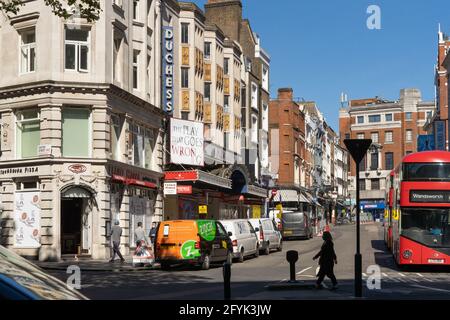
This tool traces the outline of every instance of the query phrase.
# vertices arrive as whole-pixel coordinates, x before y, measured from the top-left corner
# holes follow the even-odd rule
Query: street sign
[[[278,191],[275,189],[273,189],[271,193],[273,198],[274,197],[277,195]]]
[[[176,195],[177,193],[177,185],[176,181],[175,183],[170,182],[172,183],[164,183],[164,195]]]
[[[199,214],[202,215],[206,215],[207,213],[207,206],[205,205],[200,205],[199,208]]]
[[[179,194],[192,194],[192,192],[193,190],[191,185],[178,185],[176,189],[178,195]]]
[[[344,143],[347,149],[356,163],[358,165],[363,159],[372,143],[372,139],[346,139],[345,138]]]

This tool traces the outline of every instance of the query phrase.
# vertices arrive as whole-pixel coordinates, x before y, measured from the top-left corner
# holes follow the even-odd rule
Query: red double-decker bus
[[[385,212],[383,226],[384,224],[384,240],[387,247],[390,251],[392,248],[392,214],[393,202],[394,184],[394,180],[395,172],[393,169],[390,174],[387,176],[386,181],[385,207]]]
[[[407,155],[395,170],[394,183],[392,217],[392,244],[394,257],[398,265],[450,265],[450,223],[449,219],[450,205],[450,152],[438,151],[430,151]]]

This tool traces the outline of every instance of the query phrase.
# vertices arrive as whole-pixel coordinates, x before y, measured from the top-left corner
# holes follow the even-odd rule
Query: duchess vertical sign
[[[173,27],[163,27],[163,35],[164,39],[163,48],[163,63],[162,67],[163,85],[163,109],[167,114],[172,115],[173,114],[174,96],[173,85],[174,87],[174,36]]]

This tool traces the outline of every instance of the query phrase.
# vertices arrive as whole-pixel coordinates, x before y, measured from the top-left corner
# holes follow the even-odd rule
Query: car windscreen
[[[29,290],[41,299],[56,300],[74,300],[87,299],[77,292],[66,287],[66,285],[55,278],[46,274],[42,270],[18,255],[4,247],[0,246],[0,274],[4,275],[19,285]]]

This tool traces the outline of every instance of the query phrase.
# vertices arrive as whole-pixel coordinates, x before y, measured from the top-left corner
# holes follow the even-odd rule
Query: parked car
[[[66,284],[52,276],[45,273],[42,269],[8,249],[0,245],[0,300],[88,300],[85,296],[78,292],[74,289],[70,289]]]
[[[313,228],[311,224],[311,221],[306,213],[302,212],[293,212],[287,211],[283,212],[281,220],[282,220],[282,233],[283,239],[294,238],[303,238],[308,239],[313,238]]]
[[[271,249],[274,249],[278,251],[282,251],[282,236],[275,223],[273,219],[267,218],[262,218],[258,219],[250,219],[249,221],[256,231],[257,227],[259,230],[259,236],[258,238],[260,251],[262,251],[265,255],[269,254]]]
[[[243,262],[246,257],[252,255],[258,258],[260,248],[257,233],[259,229],[255,230],[248,220],[221,220],[221,222],[230,236],[232,242],[233,248],[233,257],[239,260],[239,262]]]
[[[232,263],[233,253],[232,241],[221,223],[214,220],[176,220],[172,221],[163,221],[158,225],[155,243],[155,261],[161,264],[161,268],[165,270],[169,269],[171,265],[178,264],[186,264],[199,266],[204,270],[210,269],[210,263],[227,261]]]

